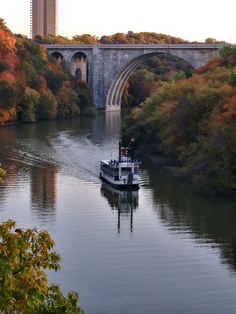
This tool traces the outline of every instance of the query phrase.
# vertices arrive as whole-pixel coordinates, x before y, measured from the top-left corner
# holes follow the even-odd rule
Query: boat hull
[[[139,182],[135,183],[127,183],[123,181],[119,180],[115,180],[111,177],[107,175],[100,172],[100,179],[114,186],[114,187],[122,189],[127,188],[138,189],[139,187]]]

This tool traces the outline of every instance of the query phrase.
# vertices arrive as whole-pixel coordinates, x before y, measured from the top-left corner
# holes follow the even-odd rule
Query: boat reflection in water
[[[118,229],[118,233],[120,233],[121,219],[122,218],[129,218],[130,222],[130,231],[133,232],[133,212],[137,209],[138,205],[139,197],[139,192],[137,188],[135,189],[119,189],[105,182],[103,182],[101,186],[101,195],[105,197],[107,199],[110,206],[112,210],[116,210],[118,213],[118,221],[117,225]]]

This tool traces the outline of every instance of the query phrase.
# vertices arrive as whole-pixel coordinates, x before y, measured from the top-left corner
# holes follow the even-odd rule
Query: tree
[[[117,44],[124,44],[128,43],[128,41],[125,34],[121,33],[117,33],[112,36],[113,40],[114,43]]]
[[[77,102],[80,108],[80,112],[83,114],[94,114],[95,112],[95,108],[93,104],[89,88],[88,84],[82,81],[78,81],[76,82],[75,83],[75,90],[78,96]]]
[[[2,30],[6,32],[10,32],[9,33],[11,32],[6,25],[5,20],[2,18],[0,18],[0,30]]]
[[[6,173],[5,170],[0,167],[0,184],[4,183],[3,182],[3,179]]]
[[[217,43],[217,40],[214,38],[206,38],[205,41],[205,43],[209,44],[213,44]]]
[[[0,72],[6,72],[10,70],[10,66],[9,65],[5,60],[1,60],[0,63]]]
[[[102,36],[100,39],[100,43],[103,44],[112,44],[113,42],[112,38],[110,37],[112,36]]]
[[[79,299],[77,293],[69,292],[67,299],[62,293],[59,287],[54,285],[48,286],[47,276],[44,270],[54,270],[56,271],[60,269],[60,257],[56,252],[52,251],[54,243],[47,231],[39,231],[36,229],[22,229],[16,228],[16,222],[9,220],[0,224],[0,313],[16,313],[20,314],[27,313],[66,313],[71,314],[78,313],[82,314],[83,312],[80,308],[78,303]]]
[[[15,48],[16,40],[14,36],[10,30],[7,27],[4,20],[1,17],[0,19],[0,48],[4,50],[5,51],[13,51]]]
[[[1,80],[0,83],[0,96],[1,94],[0,101],[0,108],[4,109],[8,109],[13,107],[15,105],[16,101],[15,88],[6,80]]]
[[[38,118],[42,120],[54,119],[56,117],[57,113],[57,101],[55,97],[52,92],[48,89],[45,91],[44,91],[40,98],[37,114]]]
[[[156,90],[158,85],[155,74],[145,69],[140,69],[135,72],[132,76],[129,82],[129,93],[130,95],[129,100],[129,104],[133,106],[137,106],[138,105],[142,102],[149,96],[150,96],[153,91]]]
[[[220,58],[221,56],[222,64],[223,65],[236,65],[236,49],[229,45],[225,45],[219,52]]]
[[[25,91],[25,96],[24,103],[22,111],[22,115],[21,117],[22,121],[27,122],[35,122],[36,120],[36,111],[38,103],[40,97],[39,93],[35,90],[28,87],[27,87]]]
[[[230,85],[235,87],[236,85],[236,68],[233,68],[231,73],[230,73],[228,78],[228,82]]]
[[[51,65],[50,68],[45,71],[45,76],[47,83],[49,89],[55,94],[59,91],[63,84],[63,82],[67,77],[67,76],[64,72],[60,71],[60,68],[55,65]]]
[[[78,103],[78,97],[77,93],[73,90],[69,81],[64,81],[62,86],[57,95],[58,106],[57,111],[57,115],[59,118],[72,117],[78,116],[80,113],[80,109]]]
[[[96,36],[93,36],[89,34],[84,34],[80,36],[79,37],[79,41],[84,44],[97,44],[98,40]],[[75,39],[78,37],[74,37]]]

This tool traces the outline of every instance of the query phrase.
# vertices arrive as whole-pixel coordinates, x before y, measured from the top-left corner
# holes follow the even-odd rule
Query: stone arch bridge
[[[164,44],[160,45],[146,44],[132,44],[85,45],[44,45],[47,49],[49,54],[55,57],[59,62],[63,61],[68,71],[79,80],[87,81],[91,89],[94,103],[98,109],[113,110],[120,110],[122,96],[125,83],[138,66],[143,63],[145,59],[155,55],[172,55],[183,60],[196,69],[207,63],[211,57],[219,54],[219,51],[223,46],[219,44]]]

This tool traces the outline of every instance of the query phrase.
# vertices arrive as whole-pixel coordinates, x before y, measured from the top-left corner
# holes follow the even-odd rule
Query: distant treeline
[[[149,83],[151,94],[146,93],[146,99],[134,109],[127,120],[122,132],[124,138],[135,137],[139,144],[146,146],[148,154],[159,154],[163,159],[176,161],[180,167],[177,173],[188,177],[205,191],[223,192],[228,191],[236,192],[236,48],[226,45],[220,52],[219,57],[215,57],[207,64],[191,75],[180,75],[176,72],[172,77],[170,73],[167,81],[158,81],[155,86]],[[149,78],[149,82],[153,82],[152,74],[146,69],[142,69],[144,75]],[[146,82],[136,90],[148,90],[145,86]]]
[[[14,35],[7,27],[3,19],[0,19],[0,125],[9,122],[18,121],[29,122],[33,122],[37,120],[73,117],[83,113],[93,112],[94,109],[87,84],[85,83],[76,81],[59,65],[54,60],[50,60],[46,50],[40,45],[24,36],[18,35]]]
[[[190,43],[190,42],[181,38],[170,36],[171,35],[160,34],[153,32],[142,32],[136,33],[129,30],[126,34],[122,33],[118,33],[111,35],[105,35],[100,37],[88,34],[78,35],[73,36],[70,40],[68,37],[50,35],[43,37],[37,36],[33,39],[40,44],[175,44]],[[212,38],[207,38],[204,43],[224,43]]]

